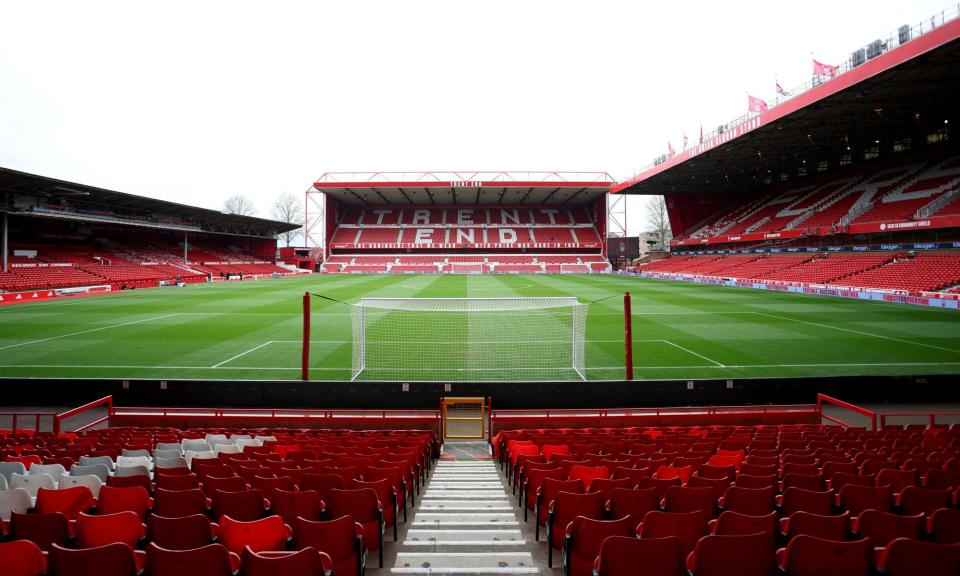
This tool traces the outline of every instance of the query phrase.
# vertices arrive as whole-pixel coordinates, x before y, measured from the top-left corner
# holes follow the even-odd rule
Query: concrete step
[[[494,542],[523,541],[523,537],[520,529],[492,529],[478,530],[456,529],[412,529],[408,530],[406,544],[412,541],[427,542],[433,541],[438,542]]]
[[[532,574],[538,571],[529,552],[503,551],[505,552],[463,552],[457,553],[441,552],[437,553],[419,552],[401,552],[397,554],[396,565],[391,571],[395,573],[422,574],[420,573],[439,574],[447,573],[456,574]]]
[[[451,529],[474,530],[488,530],[494,528],[520,528],[520,521],[509,521],[490,523],[463,521],[421,521],[413,519],[408,528],[415,529]]]
[[[489,525],[501,522],[512,522],[516,521],[516,516],[514,513],[502,512],[441,512],[432,511],[428,512],[417,512],[413,521],[420,522],[442,521],[445,522],[470,522],[476,524],[485,524]]]
[[[493,490],[448,490],[428,489],[423,493],[422,497],[426,499],[502,499],[505,497],[503,489]]]
[[[503,490],[503,484],[500,482],[495,482],[489,481],[485,482],[479,481],[473,482],[469,481],[465,482],[457,481],[445,481],[435,482],[431,481],[429,485],[429,489],[440,490],[466,490],[470,489],[477,490],[493,490],[491,489]]]
[[[461,510],[475,509],[478,511],[491,511],[490,508],[495,508],[499,511],[512,511],[514,507],[506,500],[464,500],[442,499],[430,499],[424,498],[420,503],[417,511],[442,510],[456,509]]]

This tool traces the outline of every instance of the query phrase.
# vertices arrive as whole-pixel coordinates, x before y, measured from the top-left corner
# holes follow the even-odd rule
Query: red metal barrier
[[[936,418],[939,416],[960,417],[960,412],[898,412],[894,413],[880,414],[880,424],[881,428],[887,426],[887,418],[908,417],[923,417],[928,419],[928,426],[932,427],[936,425]]]
[[[104,422],[109,422],[113,407],[112,396],[106,396],[81,406],[72,409],[65,412],[55,414],[53,424],[53,433],[60,434],[63,420],[104,405],[107,409],[107,415],[73,430],[73,432],[79,432],[93,427]]]
[[[877,431],[877,413],[864,408],[820,393],[817,394],[817,411],[821,418],[840,425],[846,428],[855,427],[859,427],[854,424],[836,418],[823,413],[823,404],[825,403],[834,405],[868,417],[871,422],[870,431]]]

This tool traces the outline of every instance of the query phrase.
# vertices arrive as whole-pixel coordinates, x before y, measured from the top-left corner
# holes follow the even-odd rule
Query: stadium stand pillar
[[[2,222],[2,267],[0,267],[0,271],[4,273],[8,272],[8,214],[4,212]]]
[[[634,379],[632,340],[632,323],[631,302],[630,291],[624,293],[624,322],[625,338],[624,342],[625,346],[625,379],[629,381]]]
[[[310,308],[310,292],[305,292],[303,298],[303,332],[302,355],[302,381],[308,381],[309,377],[309,363],[310,323],[311,319]]]
[[[184,231],[184,253],[183,257],[185,265],[189,265],[188,252],[188,233]]]

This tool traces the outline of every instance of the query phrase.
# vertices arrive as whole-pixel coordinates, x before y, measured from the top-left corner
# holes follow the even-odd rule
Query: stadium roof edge
[[[215,210],[121,192],[0,167],[0,193],[8,197],[0,201],[0,212],[23,216],[97,222],[108,224],[141,226],[191,232],[269,237],[299,228],[299,225],[256,217],[222,213]],[[146,221],[130,216],[110,216],[105,213],[92,213],[88,211],[61,211],[45,210],[39,203],[32,207],[17,206],[13,197],[17,194],[54,199],[59,198],[78,205],[101,206],[113,210],[118,208],[130,214],[138,213],[166,216],[167,220]],[[183,220],[178,222],[170,219]]]
[[[742,122],[733,121],[726,131],[707,137],[702,142],[671,156],[664,161],[648,168],[632,178],[616,183],[609,191],[614,194],[668,194],[672,192],[671,187],[660,181],[667,173],[673,173],[693,159],[707,158],[744,142],[744,138],[755,136],[759,130],[793,118],[797,113],[816,109],[819,105],[852,89],[859,89],[861,85],[881,75],[891,73],[894,69],[952,44],[960,38],[960,18],[955,17],[935,28],[869,60],[831,79],[826,80],[804,92],[770,107],[766,112],[742,117]],[[726,163],[730,163],[731,158],[725,158]],[[678,177],[670,182],[675,183]],[[713,187],[718,188],[716,181]]]
[[[314,182],[310,192],[322,192],[348,204],[371,205],[447,205],[456,204],[493,205],[582,203],[590,201],[609,192],[615,181],[607,172],[517,171],[423,171],[419,172],[327,172]]]

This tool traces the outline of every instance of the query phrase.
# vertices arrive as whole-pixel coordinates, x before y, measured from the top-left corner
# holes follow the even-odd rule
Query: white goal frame
[[[506,298],[363,298],[359,303],[351,305],[352,342],[351,382],[368,373],[374,380],[476,380],[480,381],[559,380],[575,377],[586,380],[585,355],[586,320],[589,304],[580,303],[575,297],[510,297]],[[458,342],[442,338],[451,332],[466,331],[466,339]],[[483,365],[475,367],[455,366],[458,354],[467,365],[472,361]],[[477,373],[500,374],[500,378],[470,377]],[[532,365],[520,366],[510,364],[533,357]],[[441,339],[417,340],[422,332],[432,339],[438,333]],[[471,333],[478,334],[487,340],[470,340]],[[421,366],[409,368],[412,357]],[[503,341],[493,340],[502,331]],[[521,354],[507,354],[519,348]],[[471,325],[471,318],[482,320]],[[443,365],[448,359],[453,365]]]

